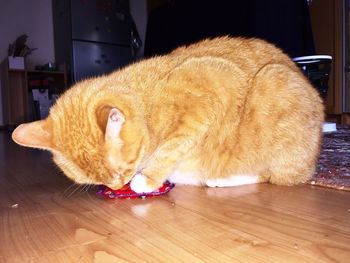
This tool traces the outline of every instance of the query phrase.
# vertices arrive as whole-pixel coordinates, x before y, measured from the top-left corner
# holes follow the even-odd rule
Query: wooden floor
[[[166,196],[154,198],[110,201],[100,199],[95,193],[97,189],[84,190],[78,189],[59,172],[51,162],[49,154],[42,151],[24,149],[12,143],[8,134],[3,132],[0,135],[0,262],[180,262],[308,262],[350,262],[350,192],[345,192],[309,186],[281,187],[267,184],[230,188],[213,189],[177,186]]]

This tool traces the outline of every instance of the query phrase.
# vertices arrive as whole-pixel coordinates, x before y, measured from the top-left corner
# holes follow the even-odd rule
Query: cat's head
[[[143,134],[131,109],[122,103],[113,101],[113,94],[100,92],[92,87],[83,89],[81,83],[64,94],[51,109],[47,119],[21,125],[16,128],[12,135],[13,141],[23,146],[48,150],[52,152],[54,161],[69,178],[80,184],[104,184],[114,189],[118,189],[131,180],[136,171],[144,150],[144,141]]]

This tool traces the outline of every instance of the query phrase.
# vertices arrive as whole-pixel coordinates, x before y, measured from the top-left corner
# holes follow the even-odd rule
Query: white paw
[[[259,177],[255,175],[234,175],[232,176],[227,178],[209,179],[206,181],[206,185],[209,187],[225,187],[238,186],[250,184],[254,184],[259,183]]]
[[[153,189],[152,189],[148,186],[146,182],[147,180],[145,176],[143,174],[139,173],[135,175],[131,181],[130,185],[131,189],[137,193],[148,193],[153,191]]]

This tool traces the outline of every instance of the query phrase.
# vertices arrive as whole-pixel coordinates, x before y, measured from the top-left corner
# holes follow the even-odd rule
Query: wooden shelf
[[[28,70],[27,73],[30,74],[44,74],[48,75],[52,74],[53,75],[62,74],[66,74],[65,72],[61,71],[46,71],[32,70]]]
[[[26,72],[26,70],[24,69],[8,69],[9,72]]]
[[[14,126],[26,122],[33,121],[33,101],[31,101],[31,96],[29,96],[31,90],[28,85],[28,81],[33,78],[48,78],[52,81],[51,86],[48,86],[49,89],[52,88],[55,94],[60,94],[68,87],[67,78],[67,74],[64,66],[64,71],[43,71],[19,69],[10,69],[8,66],[8,60],[6,59],[0,64],[1,78],[1,83],[2,101],[4,125],[7,126]]]

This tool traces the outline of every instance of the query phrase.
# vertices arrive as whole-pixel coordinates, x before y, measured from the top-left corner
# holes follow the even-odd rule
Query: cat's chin
[[[102,183],[105,185],[110,188],[114,190],[117,190],[123,187],[123,185],[120,180],[120,177],[116,177],[114,178],[110,181],[107,183]]]
[[[119,186],[108,184],[104,184],[104,185],[113,190],[118,190],[122,188],[122,186],[118,185]]]

